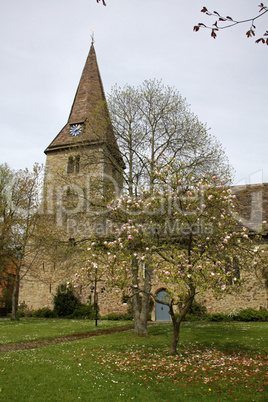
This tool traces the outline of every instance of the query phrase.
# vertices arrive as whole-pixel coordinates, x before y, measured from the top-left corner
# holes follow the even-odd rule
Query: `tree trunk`
[[[144,319],[144,316],[140,315],[142,314],[140,313],[136,314],[132,314],[134,315],[134,333],[139,336],[146,336],[148,335],[147,330],[147,319]],[[134,313],[134,310],[133,311]]]
[[[155,161],[154,163],[155,157],[155,134],[154,130],[152,130],[151,145],[151,152],[150,169],[150,189],[151,193],[153,191],[154,181],[154,175],[155,175],[154,171]]]
[[[132,198],[133,194],[133,154],[132,137],[132,131],[130,126],[129,131],[129,169],[128,180],[129,194]]]
[[[19,279],[19,271],[20,271],[18,267],[17,266],[16,271],[14,285],[14,286],[12,294],[12,312],[11,317],[13,320],[17,320],[17,315],[18,297]]]
[[[173,306],[171,303],[169,312],[170,314],[172,319],[173,329],[173,336],[170,351],[171,354],[175,355],[177,352],[177,347],[179,340],[180,326],[183,319],[191,307],[194,300],[195,294],[195,288],[191,287],[189,295],[184,305],[181,310],[178,318],[176,319],[173,308]]]
[[[170,353],[173,355],[175,355],[177,352],[177,345],[179,341],[180,326],[181,322],[181,321],[173,323],[173,336],[171,345],[170,349]]]
[[[141,301],[140,298],[140,291],[138,287],[138,260],[133,256],[132,262],[133,284],[132,292],[133,296],[132,297],[133,307],[134,329],[134,333],[140,336],[144,336],[148,335],[147,331],[147,327],[148,317],[150,306],[150,294],[151,286],[150,282],[151,278],[151,267],[149,263],[145,268],[145,272],[144,285],[143,291],[141,295]]]

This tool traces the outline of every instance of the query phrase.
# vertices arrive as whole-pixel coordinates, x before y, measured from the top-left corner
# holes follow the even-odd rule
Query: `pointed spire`
[[[122,159],[113,131],[110,119],[103,86],[98,66],[94,45],[94,38],[92,35],[92,41],[89,53],[84,67],[69,116],[67,124],[50,144],[45,151],[46,154],[51,151],[62,148],[69,148],[80,143],[84,146],[93,142],[106,143],[118,161],[122,164]],[[84,124],[84,133],[76,138],[70,136],[70,126],[74,124]],[[94,120],[95,128],[92,130],[92,120]],[[96,130],[96,121],[100,122]]]
[[[106,100],[102,82],[97,62],[96,55],[93,42],[92,42],[89,54],[86,61],[85,65],[78,87],[72,107],[68,121],[70,124],[75,123],[80,123],[85,121],[90,115],[93,112],[97,109],[101,102],[106,102]]]

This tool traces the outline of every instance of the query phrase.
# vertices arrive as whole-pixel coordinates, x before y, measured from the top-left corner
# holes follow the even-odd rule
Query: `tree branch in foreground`
[[[195,25],[193,29],[196,32],[198,32],[200,28],[206,28],[211,30],[211,37],[216,39],[218,30],[221,30],[232,27],[239,24],[247,23],[251,23],[250,29],[245,33],[248,38],[255,36],[255,32],[256,28],[255,24],[255,20],[261,17],[268,12],[268,7],[261,3],[260,2],[259,6],[259,14],[253,18],[242,20],[235,20],[229,16],[224,17],[216,11],[211,12],[204,6],[201,12],[209,16],[216,16],[216,21],[212,26],[208,26],[203,23],[198,23],[198,25]],[[268,45],[268,30],[266,30],[262,37],[261,37],[254,42],[258,43],[262,43]],[[218,25],[218,23],[222,24],[224,25]]]

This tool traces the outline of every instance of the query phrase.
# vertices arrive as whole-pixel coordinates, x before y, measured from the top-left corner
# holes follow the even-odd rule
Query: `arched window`
[[[74,172],[78,173],[80,169],[80,156],[78,155],[74,158],[73,156],[69,156],[68,161],[67,169],[67,173],[74,173]]]
[[[67,171],[67,173],[73,173],[74,171],[74,160],[72,156],[70,156],[68,160]]]

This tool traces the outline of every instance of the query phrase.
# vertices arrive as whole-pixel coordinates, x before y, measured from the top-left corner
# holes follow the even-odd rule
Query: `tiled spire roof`
[[[69,123],[73,123],[82,122],[98,107],[100,103],[106,101],[102,82],[97,62],[95,50],[92,43],[85,65],[78,87],[72,107],[68,121]]]
[[[105,143],[121,165],[123,163],[122,158],[115,139],[110,119],[107,105],[103,86],[99,70],[95,51],[93,43],[92,43],[81,77],[67,123],[60,132],[46,149],[45,152],[46,154],[52,151],[81,145],[85,146],[94,143]],[[84,131],[82,135],[75,138],[70,136],[70,125],[83,123],[84,127]]]

